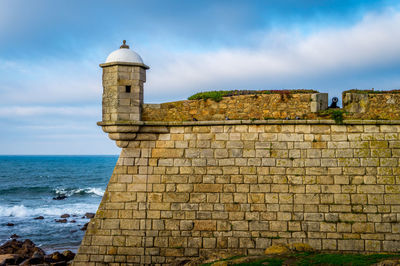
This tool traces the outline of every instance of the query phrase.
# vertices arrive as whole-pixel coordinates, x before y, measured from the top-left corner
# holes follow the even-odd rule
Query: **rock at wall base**
[[[278,255],[290,253],[290,252],[289,248],[285,245],[272,245],[266,249],[264,253],[267,255]]]

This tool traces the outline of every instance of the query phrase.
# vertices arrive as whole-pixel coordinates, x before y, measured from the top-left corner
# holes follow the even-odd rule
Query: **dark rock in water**
[[[62,223],[67,223],[67,219],[55,219],[55,222]]]
[[[42,216],[37,216],[39,217],[35,217],[34,220],[41,220],[45,218]]]
[[[22,242],[18,241],[14,239],[9,241],[8,241],[1,246],[0,247],[0,254],[14,254],[17,252],[14,252],[22,247]]]
[[[79,229],[83,231],[87,230],[88,223],[85,223],[82,228]]]
[[[57,252],[52,253],[51,256],[51,257],[53,261],[57,261],[61,260],[61,253],[60,253],[56,251]]]
[[[37,259],[38,258],[43,259],[44,258],[44,254],[38,251],[35,251],[32,256],[31,258],[36,258]]]
[[[19,235],[15,234],[14,234],[9,237],[12,239],[16,239],[20,237]]]
[[[43,260],[43,258],[30,258],[23,261],[23,262],[18,265],[23,266],[33,265],[42,264]]]
[[[68,263],[64,261],[60,261],[60,262],[51,263],[52,266],[67,266],[68,264]]]
[[[67,198],[67,196],[65,195],[58,195],[57,197],[53,197],[53,200],[62,200]]]
[[[59,217],[61,218],[68,218],[71,216],[68,214],[64,214]]]
[[[78,230],[73,229],[75,230],[70,230],[71,233],[74,233],[78,231]]]
[[[17,265],[21,263],[24,259],[24,258],[19,255],[15,254],[3,254],[5,255],[0,255],[0,264],[1,266],[6,265]]]
[[[7,223],[6,226],[14,226],[16,224],[11,223]]]
[[[94,218],[95,214],[96,213],[85,213],[84,217],[90,219]]]
[[[39,257],[43,257],[45,256],[45,252],[40,248],[35,246],[33,250],[34,250],[34,254],[33,252],[32,257],[37,256],[35,257],[41,256]]]
[[[79,216],[75,214],[73,215],[71,216],[73,217],[77,217]]]
[[[68,261],[69,261],[74,259],[75,255],[75,253],[71,252],[73,251],[67,250],[62,253],[62,254],[67,262]]]
[[[52,254],[48,254],[50,255],[45,255],[44,258],[44,262],[48,263],[49,264],[53,262],[52,258]]]
[[[27,239],[23,242],[15,239],[11,239],[13,240],[8,241],[1,246],[0,247],[0,254],[15,254],[21,256],[21,261],[24,260],[31,258],[35,253],[36,258],[37,257],[43,257],[45,254],[43,250],[38,247],[36,247],[34,243],[31,240]]]
[[[65,261],[67,260],[65,256],[59,252],[53,252],[55,253],[51,254],[51,258],[53,262],[60,262]]]
[[[71,220],[70,223],[76,223],[76,220]]]

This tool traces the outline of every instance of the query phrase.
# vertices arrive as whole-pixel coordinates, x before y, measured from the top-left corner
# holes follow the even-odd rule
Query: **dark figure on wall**
[[[337,106],[338,100],[338,98],[337,97],[333,97],[332,99],[331,106],[330,104],[329,108],[340,108]]]

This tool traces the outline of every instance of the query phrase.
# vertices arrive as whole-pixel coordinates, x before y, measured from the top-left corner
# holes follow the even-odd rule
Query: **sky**
[[[172,0],[123,1],[93,0],[0,0],[0,154],[12,155],[19,154],[29,155],[118,154],[120,150],[95,123],[101,120],[101,69],[98,65],[104,62],[108,54],[119,48],[122,40],[126,40],[130,47],[139,54],[150,68],[144,90],[146,104],[182,100],[197,92],[212,90],[245,89],[315,89],[321,92],[329,92],[329,97],[341,97],[341,92],[348,89],[372,89],[379,90],[400,89],[400,5],[398,1],[314,0],[271,0],[267,1],[205,0],[176,1]]]

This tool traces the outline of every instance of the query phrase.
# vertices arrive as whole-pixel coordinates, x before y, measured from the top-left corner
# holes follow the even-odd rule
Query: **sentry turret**
[[[150,68],[143,63],[142,59],[137,53],[130,49],[125,40],[119,49],[114,51],[107,57],[106,62],[100,65],[103,69],[103,79],[102,77],[103,87],[102,106],[103,110],[102,115],[102,121],[106,122],[141,121],[141,114],[143,102],[143,86],[146,81],[146,70]]]

